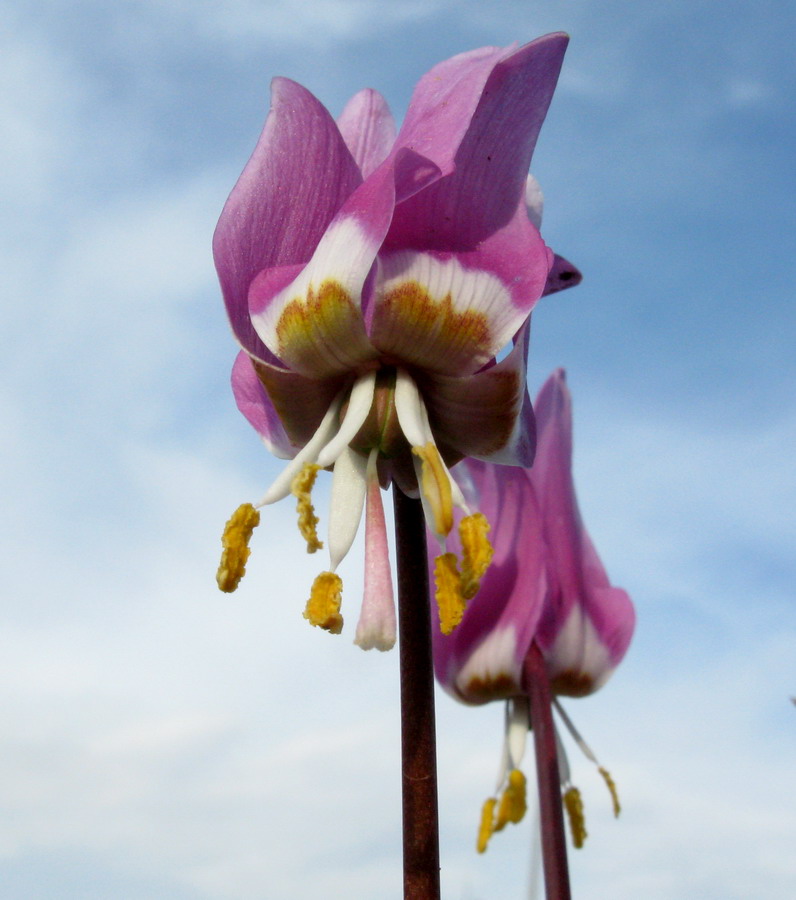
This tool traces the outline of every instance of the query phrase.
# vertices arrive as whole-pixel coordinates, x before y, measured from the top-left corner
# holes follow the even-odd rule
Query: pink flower
[[[581,520],[572,480],[572,401],[560,368],[547,380],[536,401],[537,453],[532,469],[499,467],[467,459],[455,470],[464,490],[496,524],[493,535],[494,557],[477,594],[465,610],[461,624],[452,635],[434,634],[435,670],[441,685],[461,701],[476,704],[498,699],[508,699],[506,749],[499,787],[512,796],[511,778],[519,763],[529,722],[522,667],[533,641],[540,647],[554,694],[581,697],[598,689],[608,679],[627,651],[635,623],[635,612],[626,591],[612,586]],[[491,806],[478,844],[483,850],[491,830],[517,818],[493,819]]]
[[[274,454],[291,461],[257,506],[261,507],[293,493],[298,499],[299,525],[311,552],[320,547],[310,493],[318,469],[334,469],[329,531],[330,570],[317,578],[305,614],[312,624],[339,632],[341,582],[335,571],[355,537],[367,495],[366,588],[357,644],[384,649],[394,643],[394,614],[379,485],[394,480],[407,492],[420,490],[432,530],[444,544],[453,522],[453,507],[467,508],[447,468],[465,456],[529,465],[534,453],[534,418],[525,383],[529,314],[540,295],[578,282],[580,273],[546,247],[525,203],[525,183],[533,149],[555,86],[568,38],[554,33],[518,49],[484,48],[454,57],[433,68],[418,84],[398,135],[383,97],[371,89],[353,96],[337,123],[307,90],[284,78],[273,81],[271,112],[254,152],[224,207],[213,242],[216,264],[233,333],[242,347],[231,378],[238,406]],[[247,504],[228,522],[218,583],[224,591],[235,589],[248,557],[247,540],[260,515]],[[499,363],[495,356],[509,343],[512,348]]]

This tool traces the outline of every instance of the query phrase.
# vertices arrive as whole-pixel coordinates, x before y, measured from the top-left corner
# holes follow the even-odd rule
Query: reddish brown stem
[[[534,739],[539,800],[543,867],[547,900],[571,900],[567,859],[566,843],[561,796],[561,787],[553,720],[551,691],[541,652],[534,642],[524,660],[523,683],[530,700],[530,716]]]
[[[434,690],[425,524],[421,502],[408,497],[396,486],[393,491],[395,516],[398,570],[398,595],[401,700],[404,900],[440,900],[440,891]]]

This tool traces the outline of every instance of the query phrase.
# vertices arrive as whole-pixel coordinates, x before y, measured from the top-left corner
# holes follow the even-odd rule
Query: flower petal
[[[534,176],[530,174],[526,177],[525,192],[525,204],[528,217],[531,222],[537,229],[541,229],[544,209],[544,199],[540,184]]]
[[[276,456],[284,459],[293,458],[299,447],[292,443],[286,433],[279,416],[255,371],[251,360],[247,353],[242,351],[237,355],[231,374],[232,389],[238,408],[259,434],[266,446]]]
[[[483,237],[506,225],[513,217],[520,202],[525,200],[525,185],[533,151],[556,85],[568,40],[566,35],[559,33],[545,36],[501,57],[488,56],[491,68],[474,112],[455,155],[455,172],[398,207],[390,239],[402,234],[402,244],[412,234],[412,244],[430,224],[433,238],[448,245],[475,246]],[[439,160],[426,147],[414,145],[417,150],[440,164]],[[401,143],[403,128],[397,140]]]
[[[582,281],[582,275],[578,269],[567,260],[556,254],[545,284],[542,296],[557,292],[564,289],[575,286]],[[532,175],[528,175],[525,188],[525,204],[529,220],[537,229],[541,228],[544,206],[544,198],[539,183]]]
[[[464,469],[474,481],[480,509],[492,524],[491,540],[496,553],[482,580],[480,590],[467,606],[463,620],[449,637],[439,634],[433,628],[435,665],[438,678],[444,687],[465,702],[476,703],[512,696],[521,691],[522,664],[535,632],[547,594],[547,576],[541,532],[541,519],[533,488],[524,470],[468,460],[453,472]],[[523,547],[521,558],[516,549],[517,536],[522,535]],[[454,530],[449,539],[449,546],[459,550]]]
[[[530,476],[548,525],[546,537],[551,550],[562,592],[567,598],[567,604],[573,603],[583,594],[583,556],[585,532],[578,508],[572,476],[572,417],[571,396],[566,386],[564,369],[558,369],[547,380],[540,391],[535,404],[537,423],[537,455]],[[608,577],[596,557],[592,562],[594,569],[590,572],[591,580],[602,588],[609,585]]]
[[[516,336],[515,346],[504,360],[473,375],[460,378],[423,373],[417,376],[436,440],[448,457],[469,456],[505,465],[528,466],[533,462],[535,445],[535,429],[533,408],[525,384],[529,323]]]
[[[544,655],[546,669],[555,694],[577,697],[588,695],[604,685],[624,655],[632,636],[635,622],[635,614],[632,603],[623,589],[607,587],[594,589],[591,603],[573,604],[555,631],[540,624],[536,639]]]
[[[338,127],[364,178],[368,177],[387,157],[394,144],[396,135],[396,126],[385,99],[378,91],[368,88],[357,93],[349,101],[337,121]]]
[[[249,320],[247,294],[253,278],[261,269],[289,264],[306,263],[335,214],[361,181],[359,170],[330,114],[306,89],[288,79],[278,78],[273,80],[271,111],[252,155],[225,204],[213,238],[214,258],[232,328],[243,347],[256,357],[271,361]]]
[[[366,337],[361,309],[368,276],[391,219],[394,202],[394,171],[392,162],[386,162],[353,193],[327,229],[309,263],[290,283],[284,285],[278,273],[263,271],[254,282],[249,293],[249,307],[255,329],[267,347],[290,368],[308,377],[324,377],[353,369],[377,355]]]
[[[400,251],[381,255],[379,287],[374,300],[374,310],[369,329],[371,340],[383,353],[424,369],[451,375],[468,374],[484,367],[517,329],[516,316],[510,294],[503,282],[487,271],[465,268],[453,254],[434,254]]]
[[[252,360],[252,366],[260,381],[276,414],[281,422],[290,443],[297,447],[303,447],[314,435],[331,404],[350,380],[350,376],[344,375],[326,379],[307,378],[278,366]]]
[[[564,258],[556,254],[554,258],[552,267],[549,272],[542,296],[545,296],[572,287],[576,286],[582,282],[582,274],[574,265]]]
[[[442,203],[433,208],[432,192],[438,193],[446,179],[429,188],[412,201],[421,215],[408,227],[404,205],[396,208],[396,216],[385,244],[385,251],[412,249],[419,256],[421,250],[443,260],[454,256],[464,270],[469,272],[488,273],[502,288],[499,297],[490,292],[480,304],[477,295],[466,295],[461,300],[456,297],[457,284],[452,277],[449,288],[453,304],[483,314],[485,329],[477,333],[472,353],[495,355],[519,328],[542,295],[553,260],[553,252],[547,248],[538,231],[529,221],[524,199],[520,198],[513,210],[504,220],[487,223],[469,235],[452,233],[451,221],[460,216],[461,212]],[[481,201],[471,196],[465,203],[476,205]],[[429,210],[420,209],[419,204],[429,199]],[[417,281],[417,275],[409,271],[410,280]],[[381,336],[373,332],[373,340],[380,340]]]
[[[435,66],[419,80],[415,88],[403,123],[396,140],[395,148],[406,148],[432,161],[443,175],[449,175],[455,167],[454,160],[460,144],[465,135],[489,77],[497,62],[507,54],[505,48],[485,47],[454,56]],[[397,196],[399,203],[416,192],[419,186],[399,176],[397,186]]]
[[[506,285],[515,308],[501,344],[495,334],[495,353],[518,328],[544,291],[552,257],[529,219],[525,203],[525,182],[534,147],[556,83],[568,38],[562,34],[548,35],[495,61],[468,129],[455,155],[455,171],[397,206],[385,248],[456,252],[464,267],[492,272]]]
[[[537,458],[529,475],[538,495],[544,523],[544,539],[548,547],[554,579],[548,603],[539,625],[538,640],[546,656],[551,652],[550,665],[556,667],[559,692],[580,695],[589,693],[603,683],[625,653],[634,629],[635,615],[632,604],[624,590],[611,587],[607,574],[582,523],[572,479],[572,422],[571,401],[563,369],[552,374],[541,390],[536,402],[538,433]]]

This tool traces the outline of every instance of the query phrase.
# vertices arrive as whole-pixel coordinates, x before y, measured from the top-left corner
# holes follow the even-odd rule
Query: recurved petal
[[[533,462],[535,447],[535,428],[534,413],[526,385],[526,365],[529,324],[517,336],[514,347],[504,360],[473,375],[460,378],[424,373],[417,376],[438,446],[453,458],[467,456],[505,465],[528,466]]]
[[[386,159],[395,142],[396,128],[394,120],[385,99],[378,91],[368,88],[354,95],[349,101],[337,121],[337,125],[348,147],[362,174],[366,178]]]
[[[501,57],[489,57],[491,69],[466,132],[455,154],[454,172],[398,206],[389,238],[390,245],[443,249],[473,249],[488,236],[505,227],[514,217],[519,205],[527,222],[525,207],[525,182],[534,147],[557,81],[568,39],[565,34],[550,34]],[[433,159],[432,153],[422,150],[426,155]],[[446,174],[451,170],[441,166]]]
[[[275,456],[285,459],[292,458],[299,448],[289,440],[278,414],[255,371],[251,359],[245,352],[241,351],[236,358],[232,371],[231,378],[232,389],[238,408],[259,434],[267,447]]]
[[[266,268],[307,262],[332,219],[362,180],[358,167],[330,114],[306,89],[288,79],[278,78],[273,81],[271,110],[254,151],[225,204],[214,235],[213,244],[214,257],[229,317],[236,337],[252,355],[270,360],[250,322],[248,311],[248,290],[256,274]]]
[[[469,374],[497,354],[524,322],[543,291],[554,259],[535,226],[528,220],[524,198],[515,203],[514,214],[491,231],[485,230],[471,241],[450,232],[450,217],[459,214],[441,207],[428,215],[421,205],[429,194],[439,195],[440,182],[410,201],[420,218],[407,229],[406,204],[398,208],[381,257],[391,279],[376,298],[370,333],[373,342],[385,347],[410,326],[412,341],[427,347],[425,364],[447,365],[446,374]],[[462,351],[453,357],[457,369],[443,362],[447,353],[445,346],[455,334]],[[456,332],[444,330],[440,324],[449,309],[457,313]],[[476,205],[481,201],[472,197],[470,202]]]
[[[444,176],[454,170],[454,160],[460,144],[467,131],[488,79],[496,64],[508,52],[503,48],[485,47],[455,56],[437,65],[422,77],[415,87],[407,113],[395,143],[396,148],[406,148],[432,161]],[[397,194],[399,202],[412,195],[418,189],[418,185],[398,179]]]
[[[352,194],[327,229],[308,264],[288,284],[281,278],[281,270],[261,272],[249,291],[249,309],[255,329],[267,347],[291,369],[308,377],[326,377],[350,370],[377,356],[365,333],[362,306],[372,288],[373,278],[368,277],[390,221],[394,204],[394,169],[391,160],[384,164]]]

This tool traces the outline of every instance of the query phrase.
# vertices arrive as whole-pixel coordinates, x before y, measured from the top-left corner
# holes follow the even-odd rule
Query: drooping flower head
[[[535,403],[537,427],[537,457],[531,469],[499,467],[468,459],[454,470],[468,496],[497,523],[492,535],[494,562],[482,579],[479,594],[469,603],[460,626],[452,635],[434,634],[434,659],[437,678],[445,689],[464,703],[477,704],[507,699],[506,740],[497,793],[485,807],[478,847],[483,850],[491,832],[521,818],[519,797],[524,780],[518,769],[529,724],[527,693],[523,680],[523,664],[533,642],[540,648],[553,694],[582,697],[603,685],[626,653],[636,621],[633,606],[624,589],[612,587],[581,520],[572,479],[572,405],[563,370],[558,370],[546,381]],[[578,792],[569,785],[568,766],[561,750],[566,803],[574,825],[573,832],[582,842],[582,817]],[[563,720],[589,757],[596,761],[558,704]],[[616,802],[611,776],[601,769]]]
[[[366,89],[352,98],[337,123],[307,90],[284,78],[273,81],[271,111],[254,152],[224,207],[214,238],[214,255],[231,326],[242,348],[233,370],[233,388],[239,407],[275,455],[292,460],[256,508],[295,494],[300,527],[310,553],[321,547],[310,493],[318,470],[333,468],[329,534],[330,570],[317,577],[305,614],[312,624],[337,632],[342,626],[338,566],[352,544],[367,496],[365,600],[356,639],[361,646],[385,648],[394,642],[394,616],[379,486],[394,480],[407,492],[419,491],[431,529],[443,546],[453,525],[453,506],[465,510],[471,558],[462,559],[472,593],[489,554],[485,524],[467,504],[447,468],[465,456],[527,466],[534,455],[534,418],[525,383],[529,312],[542,294],[578,282],[580,273],[546,247],[526,208],[525,184],[532,153],[557,80],[568,37],[554,33],[520,48],[485,48],[460,55],[435,66],[418,84],[398,135],[385,102],[377,92]],[[259,516],[248,503],[229,521],[219,579],[221,590],[235,590],[248,558],[248,539]],[[442,601],[462,592],[458,570],[445,552],[439,556]],[[495,356],[509,343],[512,348],[499,363]]]

